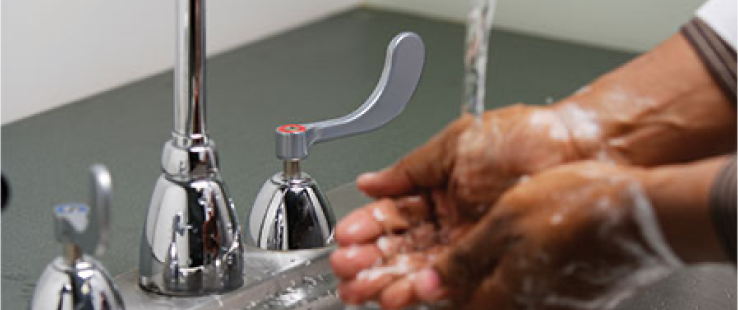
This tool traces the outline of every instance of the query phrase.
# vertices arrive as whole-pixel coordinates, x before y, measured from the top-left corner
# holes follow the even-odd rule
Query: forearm
[[[721,172],[729,156],[722,156],[687,164],[673,165],[640,170],[642,181],[648,196],[658,217],[661,228],[667,241],[679,257],[688,262],[713,261],[722,261],[727,259],[724,248],[715,228],[715,224],[711,217],[710,202],[710,196],[716,176]]]
[[[681,34],[676,34],[656,48],[602,77],[572,96],[552,106],[566,123],[580,155],[585,158],[606,158],[623,163],[649,166],[668,163],[678,163],[727,153],[736,149],[736,113],[733,105],[714,80],[691,46]]]

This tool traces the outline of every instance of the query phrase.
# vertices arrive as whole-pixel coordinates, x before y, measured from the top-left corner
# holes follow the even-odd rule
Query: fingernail
[[[368,181],[376,177],[378,173],[376,172],[368,172],[360,175],[357,179],[357,181],[361,182],[364,181]]]
[[[419,297],[427,301],[434,301],[438,300],[442,297],[443,293],[443,289],[441,287],[441,283],[440,278],[435,270],[429,269],[424,269],[417,274],[416,281],[417,288]]]
[[[347,251],[346,250],[345,257],[348,259],[353,259],[357,257],[359,252],[359,248],[357,246],[353,245],[352,246],[351,245]]]
[[[363,228],[364,226],[362,222],[356,222],[350,225],[346,230],[346,234],[353,236],[360,232]]]

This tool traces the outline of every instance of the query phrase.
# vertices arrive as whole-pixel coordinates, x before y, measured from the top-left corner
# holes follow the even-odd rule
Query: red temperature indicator
[[[278,127],[277,131],[284,133],[299,133],[304,132],[307,130],[304,126],[296,124],[289,124]]]

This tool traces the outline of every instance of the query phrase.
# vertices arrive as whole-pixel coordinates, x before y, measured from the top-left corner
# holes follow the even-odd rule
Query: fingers
[[[416,297],[425,302],[436,302],[446,297],[447,291],[442,285],[440,277],[436,271],[430,268],[427,268],[416,274],[413,278],[413,290]]]
[[[337,225],[335,234],[336,240],[340,246],[344,246],[356,244],[366,243],[376,238],[383,233],[383,226],[371,216],[371,213],[365,206],[352,212],[347,216]]]
[[[384,234],[390,234],[406,230],[409,228],[409,224],[405,217],[401,215],[394,201],[386,199],[367,206],[369,212],[375,221],[376,220],[382,226]]]
[[[380,267],[364,270],[353,280],[347,281],[349,287],[349,291],[353,296],[354,300],[358,301],[358,303],[364,303],[371,300],[377,300],[379,299],[384,288],[389,286],[395,282],[399,278],[404,277],[401,274],[392,272],[392,267],[386,266],[388,267]]]
[[[384,298],[390,299],[393,295],[397,294],[405,300],[412,301],[407,295],[411,295],[415,292],[406,290],[412,287],[405,284],[395,285],[397,282],[401,282],[410,275],[423,268],[427,263],[421,253],[414,254],[402,254],[391,260],[384,265],[363,270],[357,274],[355,278],[344,282],[345,285],[341,285],[341,295],[343,299],[344,295],[349,300],[358,303],[363,303],[369,300],[381,300]],[[385,291],[394,286],[385,297],[382,297]]]
[[[341,279],[352,279],[360,272],[365,269],[379,266],[383,260],[400,252],[405,245],[405,239],[400,236],[382,236],[373,244],[357,245],[353,245],[336,249],[331,255],[330,260],[334,273]]]
[[[410,177],[405,170],[405,168],[398,165],[395,165],[380,171],[364,173],[358,177],[356,183],[359,190],[372,197],[386,197],[397,196],[405,194],[412,193],[416,188],[415,182]]]
[[[330,263],[334,273],[338,277],[342,279],[352,279],[361,271],[377,265],[381,262],[383,255],[381,251],[377,246],[371,244],[369,245],[354,245],[344,248],[340,248],[334,251],[330,257]]]
[[[408,277],[404,277],[396,281],[390,285],[381,292],[380,301],[384,309],[402,309],[416,302],[416,300],[413,288],[413,276]]]
[[[393,166],[378,172],[363,174],[357,180],[357,187],[369,196],[378,197],[391,197],[414,194],[421,190],[440,186],[447,181],[450,169],[453,164],[456,149],[455,144],[457,138],[471,121],[471,117],[463,117],[450,125],[424,145],[416,149]]]
[[[335,251],[331,256],[331,264],[335,274],[341,279],[341,285],[339,286],[341,297],[344,301],[353,304],[361,304],[369,300],[374,299],[383,288],[391,284],[400,275],[396,274],[396,270],[389,266],[383,265],[385,256],[378,246],[373,244],[360,246],[354,245],[348,248],[342,248]]]
[[[371,300],[379,300],[386,304],[386,308],[403,308],[416,300],[412,283],[404,279],[410,274],[429,264],[426,256],[419,253],[399,254],[417,250],[418,245],[423,244],[416,235],[432,235],[432,224],[427,223],[430,212],[426,202],[416,195],[393,200],[387,199],[379,200],[353,212],[340,223],[336,229],[336,239],[340,246],[331,256],[330,262],[335,274],[342,280],[340,287],[341,297],[348,303],[358,304]]]
[[[340,296],[341,300],[343,300],[346,304],[355,305],[359,305],[363,303],[363,301],[359,299],[360,295],[354,292],[354,287],[352,282],[343,281],[338,284],[338,292]]]
[[[402,232],[419,223],[426,221],[430,215],[429,209],[426,203],[420,197],[414,196],[394,200],[384,199],[374,202],[354,211],[338,224],[336,231],[336,239],[341,246],[373,242],[375,239],[384,234],[392,234]]]
[[[481,280],[481,284],[477,288],[471,289],[463,297],[453,300],[455,308],[468,310],[475,309],[514,309],[515,305],[514,300],[515,292],[509,288],[500,273],[494,273],[487,276]],[[429,268],[421,271],[408,278],[412,281],[414,296],[414,300],[410,299],[404,306],[417,301],[429,303],[435,303],[446,299],[450,296],[448,290],[444,288],[441,282],[440,277],[435,270]],[[402,294],[404,292],[397,292],[396,297],[405,298]],[[387,292],[383,292],[383,302],[385,294],[390,294]]]
[[[342,299],[348,303],[355,304],[361,304],[369,300],[377,298],[385,309],[400,309],[408,306],[420,301],[425,302],[435,302],[444,299],[447,295],[447,291],[440,286],[440,279],[432,269],[425,269],[419,272],[403,275],[393,274],[389,272],[380,275],[381,271],[376,271],[372,274],[368,274],[360,279],[341,283],[339,287]],[[385,267],[385,270],[398,267]]]
[[[361,208],[354,211],[338,224],[336,228],[336,239],[340,246],[344,246],[354,244],[359,244],[372,242],[382,234],[406,229],[409,225],[407,221],[400,215],[394,202],[388,199],[384,199],[369,204]]]

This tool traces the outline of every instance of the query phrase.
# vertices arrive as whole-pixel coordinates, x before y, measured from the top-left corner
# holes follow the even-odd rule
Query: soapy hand
[[[462,116],[427,143],[414,151],[392,166],[379,172],[362,175],[357,182],[359,189],[372,197],[394,197],[420,194],[433,190],[441,190],[458,204],[460,215],[476,217],[484,213],[484,207],[488,206],[523,176],[563,163],[586,158],[577,152],[576,143],[570,134],[564,119],[552,106],[536,107],[517,104],[506,108],[485,112],[480,122],[469,115]]]
[[[336,237],[341,247],[331,257],[332,268],[342,280],[340,288],[342,298],[351,303],[362,303],[369,300],[377,300],[386,308],[396,309],[416,303],[449,299],[455,308],[474,309],[609,309],[634,290],[664,276],[679,263],[661,237],[655,216],[640,185],[643,170],[595,162],[583,162],[557,167],[532,176],[508,191],[479,219],[448,216],[448,211],[454,209],[456,202],[441,190],[429,191],[418,197],[380,200],[354,212],[339,225]]]
[[[356,184],[365,194],[384,199],[358,210],[339,224],[336,234],[340,247],[331,258],[335,273],[342,279],[341,294],[350,303],[379,300],[385,308],[398,308],[415,303],[449,298],[460,308],[502,309],[517,308],[539,309],[554,308],[597,309],[608,308],[632,289],[659,277],[677,263],[660,237],[653,214],[638,184],[645,168],[625,168],[603,163],[608,162],[646,167],[683,163],[735,151],[735,110],[731,100],[723,93],[684,36],[676,34],[656,48],[596,80],[573,95],[551,106],[537,107],[519,105],[486,112],[479,123],[468,115],[459,119],[427,143],[388,169],[360,177]],[[668,190],[652,197],[657,206],[677,206],[691,216],[667,215],[671,228],[664,231],[673,239],[685,235],[683,227],[694,225],[693,216],[702,214],[701,227],[710,227],[706,213],[686,205],[704,206],[705,194],[712,179],[703,169],[687,169],[702,185],[669,183],[681,172],[664,170],[659,178],[649,171],[649,191],[658,186]],[[689,236],[690,246],[682,247],[680,255],[702,247],[704,236]],[[597,163],[566,164],[586,159],[602,161]]]
[[[418,272],[431,267],[437,255],[448,251],[449,245],[465,234],[471,223],[457,223],[450,225],[446,222],[441,222],[438,216],[443,212],[436,212],[430,203],[421,197],[414,196],[395,200],[385,199],[375,202],[353,212],[337,226],[336,237],[340,247],[331,255],[331,262],[334,272],[342,281],[339,287],[341,297],[348,303],[359,304],[372,300],[381,301],[384,308],[395,309],[423,301],[415,291],[416,286],[430,283]]]

